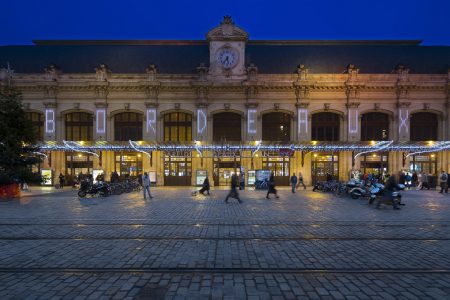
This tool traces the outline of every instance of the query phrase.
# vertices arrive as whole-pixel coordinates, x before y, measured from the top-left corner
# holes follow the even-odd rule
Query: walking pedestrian
[[[210,196],[210,185],[208,177],[205,177],[204,182],[203,181],[202,187],[199,191],[203,196],[204,194],[205,190],[206,191],[208,196],[209,194]]]
[[[147,192],[150,199],[152,199],[153,198],[150,192],[150,179],[147,172],[144,172],[144,176],[142,177],[143,191],[144,200],[146,200],[146,194]]]
[[[228,200],[230,197],[236,199],[241,203],[243,202],[240,198],[237,189],[239,184],[238,181],[238,176],[235,174],[233,174],[231,178],[231,187],[230,191],[226,197],[225,202],[226,204],[228,201]]]
[[[274,172],[271,172],[271,173],[268,184],[268,191],[266,197],[268,200],[269,198],[269,194],[275,194],[276,198],[280,198],[279,197],[277,193],[277,189],[275,187],[276,185],[274,177]]]
[[[448,172],[447,175],[447,182],[446,186],[445,193],[448,193],[448,191],[450,183],[450,175]]]
[[[61,173],[60,172],[59,179],[59,187],[62,189],[64,186],[65,180],[65,176]]]
[[[294,172],[290,179],[292,189],[292,193],[295,193],[295,189],[297,184],[297,176],[295,174]]]
[[[441,189],[439,193],[443,193],[446,188],[447,184],[448,176],[442,169],[439,179],[439,181]]]
[[[298,178],[298,183],[297,187],[298,186],[302,185],[305,191],[306,189],[306,185],[304,183],[303,177],[301,172],[300,171]]]
[[[239,190],[244,190],[245,188],[245,180],[244,173],[241,171],[239,175]]]
[[[424,188],[428,188],[426,189],[430,190],[430,185],[428,181],[428,176],[424,171],[422,174],[422,184],[420,189],[423,190]]]

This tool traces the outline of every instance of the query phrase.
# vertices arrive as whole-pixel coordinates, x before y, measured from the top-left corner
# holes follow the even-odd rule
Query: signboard
[[[255,173],[255,189],[268,189],[268,183],[270,176],[270,170],[256,170]]]
[[[43,183],[42,184],[47,186],[51,186],[52,184],[52,179],[53,175],[52,173],[52,169],[41,169],[41,175],[44,179]]]
[[[255,183],[256,177],[256,173],[255,175],[256,171],[254,170],[249,170],[247,174],[247,184],[250,185],[254,185]]]
[[[149,174],[150,183],[155,184],[156,184],[156,172],[154,171],[150,171]]]
[[[196,184],[197,186],[201,186],[202,185],[204,181],[207,176],[207,171],[205,170],[197,170],[196,173]]]
[[[279,149],[279,155],[282,156],[287,156],[292,157],[294,154],[294,150],[288,149]]]

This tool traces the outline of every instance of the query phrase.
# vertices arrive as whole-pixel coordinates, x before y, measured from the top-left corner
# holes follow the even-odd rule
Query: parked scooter
[[[111,193],[109,193],[109,189],[107,184],[103,182],[100,182],[96,184],[92,184],[87,180],[85,180],[81,182],[79,192],[78,190],[78,195],[80,198],[84,198],[88,195],[94,196],[98,195],[103,196],[107,196]]]

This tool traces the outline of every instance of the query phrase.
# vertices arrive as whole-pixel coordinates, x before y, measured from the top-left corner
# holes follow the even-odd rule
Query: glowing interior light
[[[306,134],[308,131],[308,126],[307,128],[308,122],[308,110],[306,109],[298,109],[298,130],[299,134]]]
[[[257,131],[256,126],[256,110],[254,109],[249,109],[247,114],[248,114],[247,122],[248,132],[250,134],[256,134]]]
[[[106,113],[105,109],[97,109],[96,114],[96,129],[97,133],[105,133],[106,129]]]
[[[55,129],[55,114],[54,109],[46,109],[45,114],[46,119],[45,121],[45,125],[46,133],[54,133]]]
[[[146,129],[147,133],[151,131],[152,132],[155,134],[156,134],[156,109],[147,109],[147,120]]]
[[[201,134],[205,131],[207,124],[206,114],[205,114],[203,110],[199,109],[197,111],[197,131],[200,135]]]

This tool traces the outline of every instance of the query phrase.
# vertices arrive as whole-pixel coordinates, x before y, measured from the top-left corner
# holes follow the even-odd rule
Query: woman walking
[[[142,179],[143,191],[144,200],[146,200],[146,193],[148,193],[150,199],[152,199],[153,198],[150,192],[150,180],[147,172],[144,172],[144,175]]]
[[[275,185],[274,172],[271,172],[271,173],[268,184],[268,191],[266,197],[268,200],[269,198],[269,194],[275,194],[276,198],[280,198],[279,197],[277,193],[277,188],[276,190]]]
[[[299,187],[301,184],[303,187],[305,191],[306,189],[306,185],[304,183],[302,173],[300,172],[299,174],[297,187]]]
[[[240,199],[239,194],[237,190],[239,184],[238,181],[238,176],[235,174],[233,174],[231,178],[231,187],[230,191],[226,197],[225,202],[225,203],[229,203],[228,202],[229,197],[237,199],[239,203],[240,203],[244,202]]]

